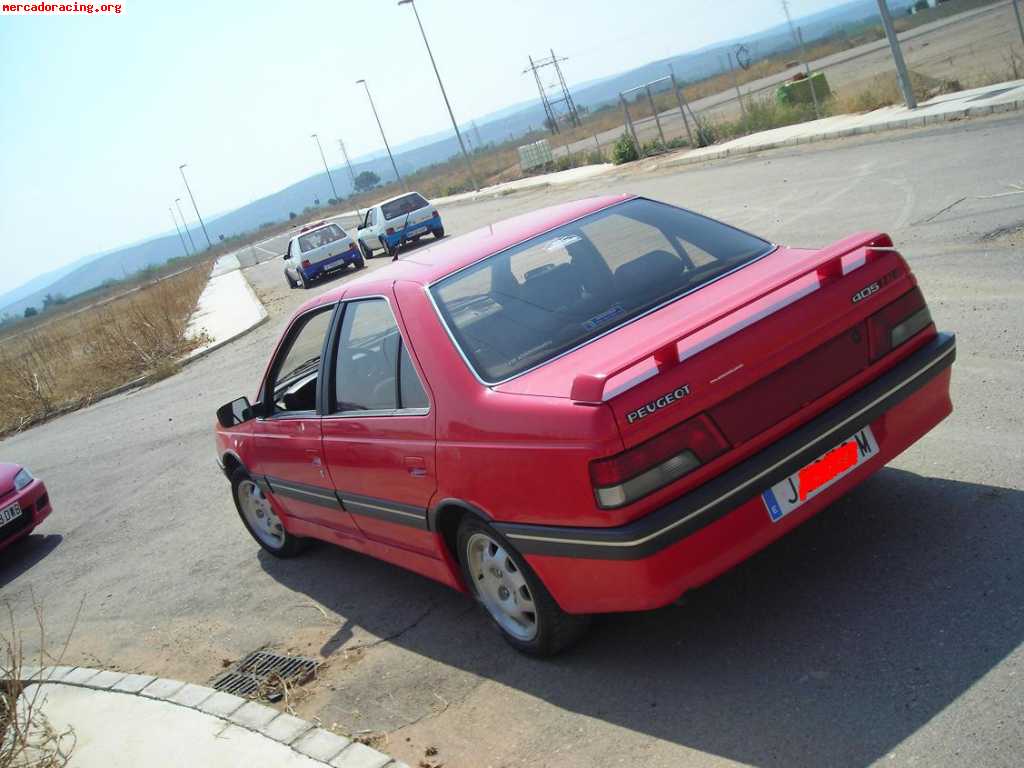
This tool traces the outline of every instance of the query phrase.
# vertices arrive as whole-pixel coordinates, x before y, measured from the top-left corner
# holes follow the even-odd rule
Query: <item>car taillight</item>
[[[351,242],[349,246],[348,251],[352,252],[357,250],[357,248],[354,242]]]
[[[666,431],[646,442],[612,457],[591,462],[590,473],[598,506],[607,509],[624,506],[680,478],[728,450],[729,445],[707,415],[701,414]]]
[[[439,214],[438,211],[434,210],[431,214],[431,218],[439,218]]]
[[[302,260],[301,264],[303,268],[308,268],[311,266],[311,262],[307,259],[303,259],[305,260]]]
[[[871,360],[875,361],[903,343],[932,323],[932,318],[923,296],[919,288],[914,288],[873,315],[868,320],[868,326]]]
[[[389,235],[393,235],[395,231],[393,227],[388,227],[386,230],[386,234]]]

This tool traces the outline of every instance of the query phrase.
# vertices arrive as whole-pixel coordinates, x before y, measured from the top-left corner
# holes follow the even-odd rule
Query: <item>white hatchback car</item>
[[[415,241],[429,232],[437,239],[443,238],[445,234],[443,223],[437,209],[418,192],[411,192],[383,201],[367,210],[363,220],[359,225],[357,235],[360,249],[364,257],[368,258],[372,256],[374,250],[381,249],[388,255],[392,254],[404,236],[406,240]]]
[[[289,288],[307,288],[311,282],[325,273],[351,266],[358,270],[366,266],[363,256],[354,240],[342,227],[335,223],[325,223],[298,234],[292,238],[283,257],[286,263],[284,272]]]

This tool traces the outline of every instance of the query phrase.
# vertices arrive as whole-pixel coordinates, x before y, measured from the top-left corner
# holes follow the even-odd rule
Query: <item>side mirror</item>
[[[366,224],[362,223],[358,223],[360,224],[357,224],[357,230],[362,230],[366,228]]]
[[[289,256],[290,255],[286,252],[282,255],[282,259],[284,260],[288,260]]]
[[[254,417],[252,406],[246,397],[241,397],[223,405],[217,409],[216,415],[219,424],[225,428],[236,426],[249,420]]]

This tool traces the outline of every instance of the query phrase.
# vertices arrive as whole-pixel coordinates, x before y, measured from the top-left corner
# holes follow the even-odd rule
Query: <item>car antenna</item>
[[[401,249],[404,245],[406,241],[406,235],[408,220],[412,211],[410,210],[406,215],[403,223],[400,240],[393,253],[393,261],[397,261]]]

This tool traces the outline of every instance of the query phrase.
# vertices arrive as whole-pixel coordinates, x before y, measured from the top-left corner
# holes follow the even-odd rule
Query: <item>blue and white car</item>
[[[310,283],[326,273],[352,266],[357,270],[365,266],[364,258],[357,244],[343,228],[335,223],[324,223],[299,234],[292,238],[283,257],[286,263],[284,272],[289,288],[308,288]]]
[[[372,257],[374,251],[380,249],[387,255],[393,255],[394,250],[402,240],[403,232],[407,241],[415,241],[427,234],[431,234],[437,239],[443,238],[445,234],[443,223],[437,209],[418,192],[410,192],[381,202],[366,211],[365,217],[358,227],[357,237],[361,251],[366,258]]]

